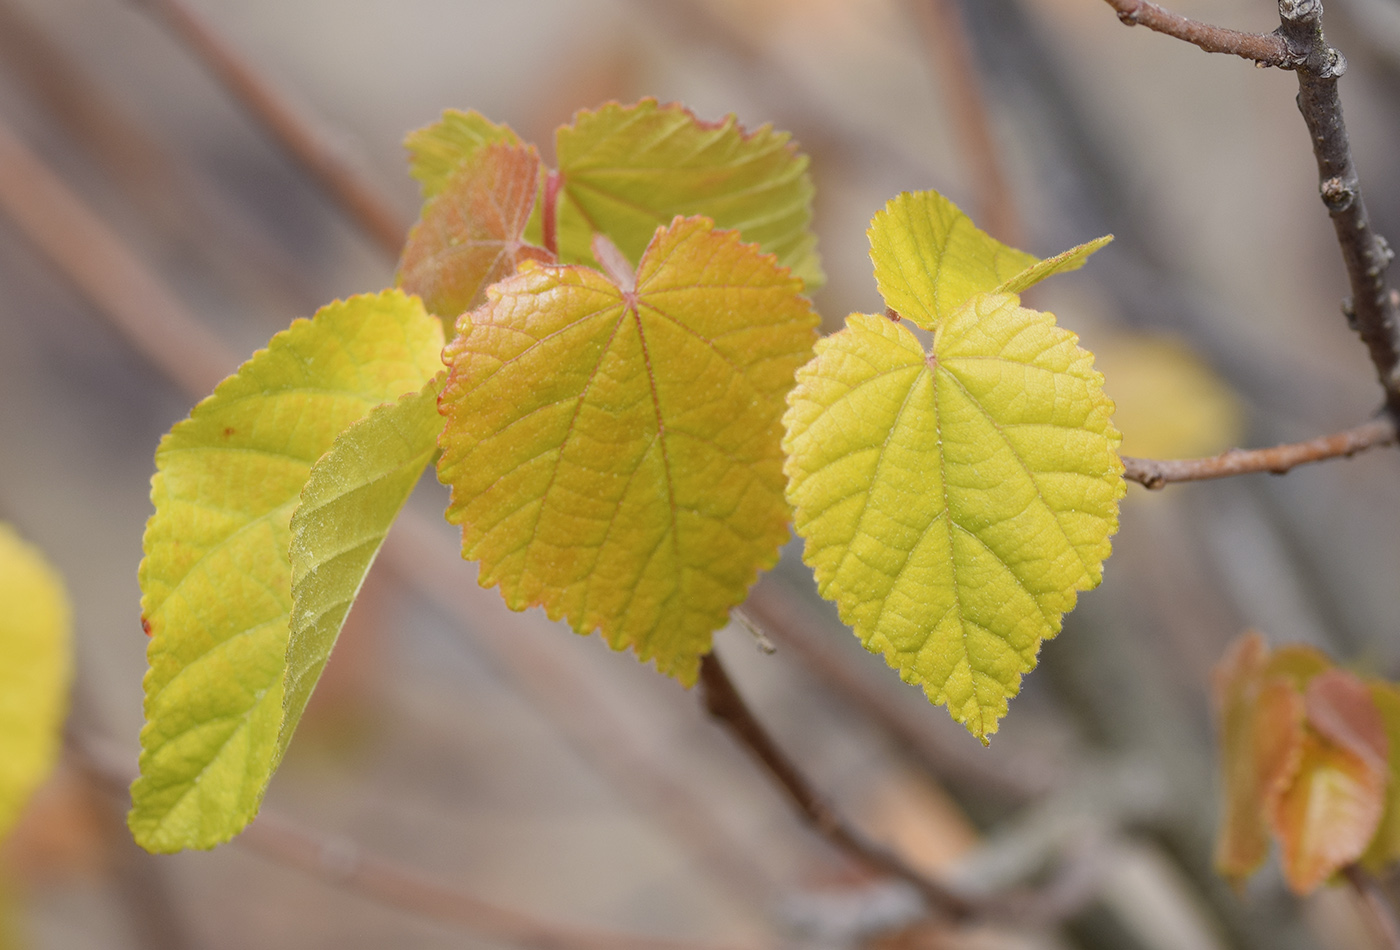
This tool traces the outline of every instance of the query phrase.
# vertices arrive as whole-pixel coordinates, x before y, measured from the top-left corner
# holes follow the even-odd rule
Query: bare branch
[[[247,61],[182,0],[134,0],[158,15],[242,106],[334,197],[360,228],[392,258],[398,258],[410,226],[386,196],[346,160],[330,138],[305,117]]]
[[[1020,246],[1021,228],[996,142],[979,79],[978,67],[958,0],[909,0],[908,6],[917,23],[928,54],[926,58],[936,72],[967,173],[973,184],[978,219],[986,231],[1004,243]]]
[[[1248,33],[1220,27],[1191,19],[1169,11],[1148,0],[1105,0],[1117,11],[1119,19],[1127,25],[1143,25],[1150,29],[1189,42],[1207,52],[1235,55],[1265,65],[1288,69],[1296,68],[1296,57],[1282,37],[1275,33],[1264,34]]]
[[[806,823],[842,850],[870,867],[907,882],[919,891],[930,908],[954,920],[962,920],[975,913],[972,903],[912,868],[897,856],[874,845],[849,826],[814,789],[758,721],[732,682],[717,655],[712,652],[702,657],[700,676],[706,708],[772,775]]]
[[[1353,296],[1342,306],[1350,325],[1365,342],[1385,393],[1386,406],[1393,417],[1400,418],[1400,296],[1389,287],[1384,273],[1395,255],[1384,238],[1372,229],[1352,156],[1336,82],[1347,68],[1344,57],[1326,43],[1321,24],[1322,6],[1319,0],[1279,0],[1281,31],[1298,57],[1299,107],[1310,135],[1319,172],[1320,195],[1333,221]]]
[[[1395,422],[1390,417],[1381,417],[1356,427],[1303,442],[1283,444],[1269,448],[1248,450],[1232,449],[1213,457],[1172,460],[1157,460],[1123,456],[1125,478],[1139,483],[1149,489],[1158,489],[1169,483],[1207,480],[1260,472],[1283,474],[1300,465],[1353,455],[1371,448],[1395,444],[1397,437]]]

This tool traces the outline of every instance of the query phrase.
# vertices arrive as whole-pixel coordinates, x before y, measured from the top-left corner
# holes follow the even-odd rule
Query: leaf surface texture
[[[703,122],[682,106],[646,99],[630,107],[612,103],[594,111],[580,111],[571,125],[559,128],[555,142],[562,184],[558,213],[560,259],[565,262],[594,264],[590,244],[593,232],[603,232],[635,263],[659,227],[668,225],[674,216],[702,215],[713,219],[718,227],[738,229],[746,241],[756,243],[804,281],[810,291],[825,281],[809,227],[813,187],[807,171],[808,158],[796,150],[789,135],[766,126],[747,133],[731,115],[718,122]]]
[[[589,267],[532,265],[490,289],[487,303],[464,319],[444,355],[451,372],[440,403],[446,418],[438,476],[453,489],[447,518],[463,528],[463,557],[481,561],[481,584],[498,585],[513,610],[540,604],[584,634],[598,629],[615,649],[628,648],[686,683],[693,682],[712,633],[744,597],[759,568],[772,565],[787,534],[779,435],[783,402],[796,369],[810,354],[817,320],[794,277],[732,231],[719,231],[703,218],[675,219],[644,252],[631,291]]]
[[[211,847],[237,833],[255,814],[273,767],[282,718],[284,674],[292,598],[289,523],[314,465],[342,432],[379,404],[419,390],[440,370],[441,325],[413,298],[391,291],[335,302],[277,335],[165,436],[157,450],[151,497],[156,509],[146,528],[141,575],[143,620],[150,634],[140,777],[133,785],[129,824],[138,842],[152,852]]]

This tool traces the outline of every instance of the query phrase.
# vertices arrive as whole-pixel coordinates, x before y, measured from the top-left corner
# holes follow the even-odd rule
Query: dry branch
[[[1232,449],[1213,457],[1171,460],[1158,460],[1123,456],[1124,477],[1149,489],[1158,489],[1170,483],[1206,480],[1259,472],[1283,474],[1300,465],[1353,455],[1371,448],[1395,444],[1397,440],[1396,424],[1387,415],[1350,429],[1306,441],[1253,450]]]

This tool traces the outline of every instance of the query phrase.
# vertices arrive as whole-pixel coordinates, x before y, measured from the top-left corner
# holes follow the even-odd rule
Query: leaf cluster
[[[1297,644],[1270,650],[1259,632],[1248,632],[1234,644],[1215,672],[1215,696],[1219,716],[1224,805],[1215,858],[1218,871],[1238,884],[1262,866],[1273,840],[1279,844],[1284,875],[1294,893],[1307,894],[1355,861],[1376,869],[1400,856],[1400,687],[1381,679],[1362,677],[1338,667],[1319,650]]]
[[[863,640],[985,742],[1078,591],[1098,584],[1123,489],[1111,404],[1088,354],[1050,315],[1021,307],[1018,294],[1049,275],[1079,267],[1108,237],[1043,260],[997,243],[936,192],[900,195],[875,217],[870,232],[876,281],[894,317],[853,314],[847,328],[819,343],[807,291],[823,279],[811,235],[808,163],[782,132],[700,121],[684,108],[650,101],[580,113],[556,135],[557,169],[544,168],[535,147],[476,113],[450,112],[406,141],[425,203],[400,260],[397,288],[336,302],[277,336],[161,440],[140,577],[149,657],[140,777],[133,786],[132,832],[151,851],[213,846],[237,833],[255,814],[380,544],[428,463],[452,492],[446,518],[462,530],[462,552],[514,610],[535,606],[691,685],[712,640],[762,570],[775,563],[793,517],[820,586]],[[932,335],[927,350],[902,321]]]

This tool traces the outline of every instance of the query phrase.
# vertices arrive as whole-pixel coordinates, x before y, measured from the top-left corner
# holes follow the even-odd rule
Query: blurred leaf
[[[1078,591],[1098,585],[1124,490],[1109,402],[1090,356],[1050,315],[1020,308],[1014,296],[980,294],[949,314],[932,310],[934,342],[928,354],[908,329],[882,316],[852,314],[845,329],[819,342],[815,359],[800,370],[787,415],[788,497],[822,596],[832,599],[862,641],[985,742],[1035,661],[1042,640],[1056,634]],[[932,272],[907,284],[913,299],[934,299]]]
[[[1123,453],[1153,458],[1180,458],[1212,455],[1237,444],[1241,436],[1242,409],[1233,391],[1188,348],[1170,339],[1120,334],[1099,342],[1095,349],[1096,366],[1104,373],[1107,390],[1115,402],[1115,424],[1124,435]]]
[[[506,126],[493,123],[474,110],[465,112],[449,108],[438,122],[415,131],[406,137],[404,144],[410,154],[410,175],[420,182],[423,199],[425,203],[444,190],[453,174],[473,157],[476,152],[491,143],[519,144],[519,137]]]
[[[289,615],[292,608],[289,522],[313,466],[340,434],[380,403],[419,389],[440,370],[441,326],[416,300],[394,290],[333,303],[277,335],[160,441],[151,491],[155,512],[147,525],[141,569],[143,622],[150,636],[140,777],[133,785],[129,823],[138,843],[154,852],[213,846],[236,834],[255,814],[273,767],[282,713]]]
[[[68,706],[68,691],[72,673],[71,614],[62,579],[38,550],[21,539],[10,526],[0,521],[0,839],[9,832],[31,795],[52,769],[61,744],[61,733]]]
[[[668,226],[674,216],[702,215],[714,220],[717,227],[738,229],[744,241],[756,243],[804,281],[808,293],[825,282],[809,226],[813,188],[807,169],[808,159],[790,142],[790,135],[765,126],[747,133],[731,115],[718,122],[703,122],[682,106],[645,99],[633,105],[608,104],[595,111],[579,111],[572,126],[560,127],[555,140],[562,185],[558,209],[559,256],[563,262],[594,264],[590,243],[593,233],[602,232],[618,246],[630,261],[637,261],[658,228]]]
[[[1262,781],[1255,718],[1268,650],[1261,635],[1251,630],[1236,641],[1214,671],[1213,683],[1219,730],[1224,799],[1221,824],[1215,851],[1215,865],[1219,873],[1237,883],[1258,869],[1268,855],[1270,843],[1268,828],[1262,813]]]
[[[616,281],[586,267],[525,264],[517,275],[492,286],[485,305],[464,318],[444,355],[451,372],[440,403],[447,418],[438,476],[453,489],[447,519],[463,527],[463,557],[481,561],[481,584],[498,585],[512,610],[543,604],[551,618],[565,617],[579,633],[599,631],[615,649],[630,647],[660,670],[690,684],[716,630],[788,536],[778,421],[795,369],[809,354],[817,321],[795,278],[735,232],[714,230],[707,219],[677,219],[648,246],[635,275],[619,274]]]
[[[344,430],[313,467],[290,523],[290,549],[292,609],[286,656],[284,711],[275,757],[280,760],[384,538],[436,450],[437,438],[443,427],[436,405],[443,373],[417,392],[403,396],[398,402],[381,404]]]
[[[968,216],[937,191],[902,192],[875,215],[867,232],[877,285],[888,307],[927,331],[949,318],[979,293],[1018,293],[1053,274],[1076,269],[1095,251],[1112,240],[1108,235],[1043,261],[999,242],[976,227]]]
[[[400,261],[398,281],[405,291],[420,295],[429,311],[442,317],[450,327],[457,316],[478,306],[485,298],[485,287],[515,272],[519,263],[526,259],[554,262],[552,253],[524,242],[523,234],[539,188],[540,162],[533,146],[492,143],[474,151],[449,178],[442,191],[426,203],[420,222],[411,230]]]
[[[1335,668],[1313,678],[1305,693],[1309,727],[1304,734],[1295,780],[1268,806],[1268,818],[1282,846],[1284,875],[1296,894],[1308,893],[1346,865],[1360,859],[1378,828],[1384,808],[1388,744],[1382,718],[1365,684],[1353,674]]]
[[[1362,861],[1374,871],[1400,857],[1400,687],[1383,681],[1372,680],[1368,684],[1371,696],[1384,724],[1388,744],[1386,805],[1377,831]]]

